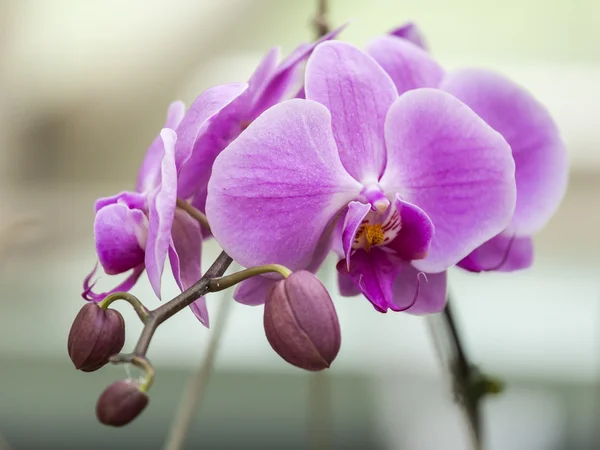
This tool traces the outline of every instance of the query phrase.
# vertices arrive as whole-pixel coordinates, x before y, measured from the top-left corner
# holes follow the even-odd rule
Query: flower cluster
[[[149,148],[141,168],[135,190],[97,200],[94,230],[99,263],[107,275],[130,273],[126,280],[107,293],[94,293],[93,272],[84,280],[84,299],[101,303],[76,322],[68,346],[76,367],[91,371],[107,362],[111,348],[118,352],[123,344],[101,336],[113,321],[118,328],[123,322],[100,313],[107,295],[131,289],[145,269],[155,294],[160,297],[161,276],[168,255],[173,276],[183,292],[195,292],[185,299],[203,325],[210,325],[203,294],[237,283],[234,299],[247,305],[265,304],[265,333],[273,348],[289,363],[312,371],[329,367],[340,347],[340,329],[330,296],[314,275],[331,251],[338,255],[339,290],[342,296],[363,295],[379,312],[398,311],[420,314],[440,312],[446,304],[447,270],[454,265],[470,272],[513,271],[529,267],[533,260],[532,236],[549,221],[564,194],[567,180],[566,149],[550,114],[528,91],[498,73],[474,68],[446,71],[427,50],[421,32],[411,23],[372,40],[364,50],[336,39],[341,28],[315,42],[300,46],[280,63],[278,48],[268,52],[246,84],[219,85],[202,93],[187,111],[179,101],[170,105],[166,124]],[[200,263],[202,240],[213,236],[230,258],[218,271],[202,275]],[[148,401],[129,383],[116,386],[111,393],[125,392],[140,411]],[[232,258],[247,270],[220,279]],[[81,342],[83,334],[90,343],[104,353],[96,355]],[[140,319],[156,317],[138,305]],[[115,417],[100,407],[99,417]],[[103,420],[112,424],[127,422],[120,418]]]

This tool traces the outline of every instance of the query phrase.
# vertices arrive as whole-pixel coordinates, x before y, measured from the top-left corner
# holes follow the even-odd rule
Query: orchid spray
[[[447,270],[455,266],[473,272],[521,270],[533,262],[532,236],[552,217],[565,191],[567,175],[566,150],[556,126],[546,109],[524,89],[502,76],[479,68],[447,72],[426,49],[423,34],[411,23],[376,38],[363,50],[338,39],[344,27],[329,31],[322,0],[314,23],[319,39],[299,46],[280,62],[278,48],[270,49],[247,82],[216,86],[200,94],[188,109],[179,101],[169,107],[165,126],[153,141],[142,164],[134,190],[97,200],[94,232],[99,265],[107,275],[129,273],[125,281],[104,294],[95,291],[96,268],[85,278],[82,296],[87,302],[73,323],[67,348],[77,370],[94,371],[108,363],[137,365],[145,373],[140,381],[119,381],[108,387],[96,404],[100,422],[117,427],[133,421],[147,406],[155,371],[146,354],[157,326],[188,306],[205,327],[210,324],[204,295],[237,286],[233,298],[242,304],[264,305],[264,334],[274,350],[288,363],[311,372],[330,368],[341,348],[341,331],[333,300],[315,274],[332,251],[338,258],[337,269],[340,293],[344,296],[362,295],[378,313],[393,311],[426,316],[440,312],[454,351],[449,360],[455,391],[472,429],[474,448],[481,448],[479,401],[487,394],[499,392],[499,384],[475,368],[468,359],[447,297]],[[161,296],[161,280],[166,262],[182,293],[152,311],[129,292],[145,270],[156,296]],[[132,353],[122,353],[125,325],[122,316],[108,307],[117,299],[130,303],[145,326]],[[223,252],[203,274],[200,261],[203,240],[212,238],[221,245]],[[205,360],[201,374],[204,385],[215,356],[211,349]],[[247,268],[225,276],[233,260]],[[219,319],[213,334],[214,351],[223,324]]]

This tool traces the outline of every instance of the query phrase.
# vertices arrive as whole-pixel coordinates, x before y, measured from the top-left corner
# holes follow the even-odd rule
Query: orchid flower
[[[436,89],[417,89],[400,95],[389,75],[369,55],[346,43],[331,41],[319,44],[308,60],[305,78],[305,99],[286,100],[265,111],[216,158],[208,189],[206,209],[215,238],[236,261],[247,267],[269,263],[283,264],[292,270],[313,269],[319,266],[330,249],[334,228],[341,222],[341,246],[345,257],[337,267],[345,277],[368,298],[378,311],[401,310],[411,307],[426,311],[432,307],[420,301],[412,305],[399,302],[392,289],[395,280],[411,267],[427,273],[441,273],[509,226],[515,204],[514,164],[507,142],[468,107],[451,95]],[[256,292],[265,288],[254,284]]]
[[[318,44],[334,38],[344,29],[344,25],[327,34],[315,42],[300,45],[289,55],[280,62],[280,47],[274,47],[266,54],[248,80],[248,89],[233,102],[224,108],[212,118],[207,130],[200,136],[190,158],[180,176],[179,196],[186,199],[191,198],[192,205],[201,211],[205,211],[206,189],[212,170],[213,163],[218,154],[261,114],[270,107],[284,100],[303,95],[303,69],[307,59]]]
[[[533,261],[533,246],[531,237],[547,223],[558,207],[566,189],[568,174],[568,166],[566,148],[555,123],[546,108],[526,90],[502,75],[483,69],[469,68],[447,72],[426,52],[423,36],[414,24],[406,24],[387,35],[376,38],[365,49],[389,74],[400,94],[415,89],[426,87],[437,88],[451,94],[463,102],[505,138],[511,148],[514,161],[517,195],[516,206],[510,222],[503,230],[480,245],[458,262],[457,266],[472,272],[491,271],[513,271],[529,267]],[[445,273],[428,275],[429,283],[421,289],[421,295],[429,298],[429,303],[444,304],[446,296]],[[397,296],[401,296],[418,282],[416,272],[410,273],[406,271],[404,277],[399,277],[396,283]]]
[[[178,185],[178,175],[188,160],[195,146],[198,135],[214,115],[245,91],[246,86],[242,84],[230,84],[209,89],[199,96],[186,113],[182,102],[174,102],[169,108],[165,126],[149,148],[140,169],[135,191],[126,191],[114,196],[97,200],[95,206],[96,215],[94,225],[95,242],[99,262],[106,274],[115,275],[131,271],[130,275],[110,292],[96,293],[92,291],[95,283],[90,283],[98,266],[85,278],[83,296],[85,300],[99,302],[112,292],[131,290],[145,269],[156,296],[161,297],[161,280],[165,261],[168,254],[174,277],[181,290],[187,289],[201,277],[201,254],[202,232],[199,224],[185,212],[176,208]],[[204,299],[200,298],[190,306],[202,323],[208,326],[208,315]]]

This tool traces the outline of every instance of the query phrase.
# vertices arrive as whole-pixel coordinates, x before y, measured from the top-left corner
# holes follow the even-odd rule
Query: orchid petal
[[[393,284],[395,279],[402,269],[403,263],[396,255],[387,252],[378,247],[373,247],[369,252],[362,250],[357,251],[352,255],[349,271],[344,260],[339,261],[337,265],[337,271],[350,278],[365,297],[372,303],[376,310],[384,313],[389,309],[396,310],[400,309],[395,305],[393,295]]]
[[[481,69],[465,69],[449,73],[440,87],[465,103],[493,128],[501,134],[511,146],[516,169],[515,175],[517,190],[517,200],[513,218],[508,228],[508,232],[521,236],[529,236],[540,230],[554,214],[566,190],[568,174],[567,152],[556,125],[546,108],[541,104],[526,90],[510,80],[498,74]]]
[[[172,271],[176,282],[182,292],[196,283],[202,277],[201,266],[202,233],[200,224],[185,212],[176,208],[171,232],[172,238],[168,253]],[[201,297],[189,306],[202,324],[209,328],[209,321],[205,298]]]
[[[300,45],[277,66],[275,70],[267,76],[263,74],[260,75],[268,82],[261,85],[261,90],[254,97],[254,105],[248,119],[250,121],[254,120],[260,114],[270,107],[284,100],[291,98],[298,97],[298,93],[303,92],[304,68],[304,64],[318,44],[335,38],[347,25],[343,25],[332,31],[314,42]],[[253,77],[257,77],[258,68]],[[250,80],[249,85],[253,84]]]
[[[176,165],[179,171],[178,192],[179,197],[186,199],[190,197],[200,188],[206,185],[210,176],[213,161],[216,156],[228,143],[228,135],[232,133],[234,129],[239,131],[241,117],[237,117],[237,108],[234,103],[247,90],[247,85],[242,83],[233,83],[214,87],[205,91],[194,101],[177,130],[177,141],[175,149]]]
[[[429,53],[408,41],[393,36],[385,35],[374,39],[366,48],[367,53],[373,57],[390,76],[400,94],[413,89],[426,87],[437,88],[444,77],[444,70]]]
[[[155,188],[160,181],[160,166],[164,151],[163,142],[159,134],[154,140],[147,151],[139,172],[136,187],[137,192],[148,192]],[[166,122],[163,128],[169,128],[174,129],[179,125],[183,118],[185,113],[185,104],[179,100],[171,104],[168,109]]]
[[[127,292],[132,289],[144,270],[144,265],[142,264],[134,268],[131,274],[127,278],[114,288],[107,292],[101,293],[94,293],[92,290],[97,282],[91,283],[91,280],[97,270],[98,264],[96,264],[92,271],[87,275],[84,281],[82,296],[86,301],[100,302],[109,295],[116,292]]]
[[[117,203],[122,204],[126,206],[130,209],[137,209],[141,210],[145,209],[147,195],[143,193],[124,191],[116,195],[110,197],[106,197],[96,200],[94,207],[96,213],[106,206],[111,205]]]
[[[338,271],[338,285],[339,291],[341,296],[346,297],[352,297],[361,294],[361,291],[357,287],[349,276],[343,271]]]
[[[263,276],[256,276],[243,281],[239,284],[234,293],[233,298],[238,302],[243,304],[252,306],[261,305],[265,302],[267,293],[270,288],[277,280]]]
[[[436,229],[427,258],[412,263],[417,269],[429,273],[440,272],[455,264],[480,245],[502,231],[508,225],[514,209],[515,200],[514,165],[509,146],[504,139],[471,110],[454,97],[439,90],[427,89],[418,89],[406,93],[399,97],[390,110],[385,125],[388,154],[388,164],[380,183],[385,192],[398,192],[404,201],[416,205],[426,213]]]
[[[342,163],[348,172],[356,179],[365,184],[377,182],[385,166],[386,156],[383,127],[387,111],[397,96],[397,92],[392,81],[380,66],[367,54],[349,44],[336,41],[321,43],[315,50],[307,63],[305,88],[307,100],[315,100],[324,105],[331,111],[333,133],[336,141]]]
[[[412,22],[407,22],[401,26],[396,28],[389,32],[389,34],[395,37],[410,41],[410,42],[419,47],[427,51],[427,45],[423,34],[417,25]]]
[[[252,103],[256,102],[264,91],[270,81],[276,73],[281,51],[280,47],[272,47],[262,59],[248,81],[248,86],[247,95],[249,96]]]
[[[409,264],[406,264],[396,279],[393,288],[395,304],[403,308],[407,307],[414,302],[414,305],[404,311],[408,313],[418,315],[436,313],[442,311],[446,305],[447,293],[447,271],[434,274],[425,274],[419,271]],[[417,295],[416,302],[414,296]]]
[[[415,205],[406,202],[398,197],[396,200],[396,208],[399,214],[400,226],[401,227],[395,239],[386,246],[393,249],[399,257],[406,261],[421,259],[425,258],[428,252],[434,233],[434,227],[430,219],[425,212]]]
[[[351,201],[348,206],[348,210],[345,217],[342,234],[343,253],[346,260],[347,268],[350,268],[350,258],[356,235],[366,215],[371,209],[370,205],[355,201]]]
[[[101,265],[106,273],[110,275],[122,273],[144,263],[144,249],[146,241],[146,219],[142,211],[129,209],[125,204],[116,203],[105,207],[97,213],[94,224],[94,231],[97,254]]]
[[[313,261],[315,253],[324,251],[318,248],[324,232],[344,206],[360,193],[361,187],[342,167],[332,134],[330,114],[324,106],[308,100],[292,99],[276,105],[265,112],[219,155],[215,162],[213,173],[209,183],[206,210],[213,234],[222,247],[241,265],[247,267],[271,263],[283,264],[293,270],[306,268]]]
[[[532,266],[534,254],[532,238],[528,237],[516,237],[505,232],[494,237],[477,248],[457,264],[461,268],[473,272],[491,271],[510,272],[524,269]]]
[[[151,285],[156,295],[161,298],[161,279],[171,239],[171,231],[176,207],[177,191],[177,174],[175,162],[175,145],[177,137],[174,131],[170,129],[163,129],[160,134],[164,144],[165,152],[161,165],[161,184],[149,197],[149,213],[148,236],[146,248],[145,263]]]

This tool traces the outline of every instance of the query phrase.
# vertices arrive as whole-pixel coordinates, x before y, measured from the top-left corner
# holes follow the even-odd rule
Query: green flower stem
[[[292,272],[291,270],[284,266],[277,264],[270,264],[268,265],[259,266],[246,269],[224,277],[211,279],[208,284],[210,292],[215,292],[229,288],[249,278],[266,273],[279,273],[286,279]]]
[[[204,228],[210,232],[210,226],[206,215],[194,207],[186,201],[178,198],[176,202],[177,207],[184,211],[193,218],[201,224]]]
[[[129,303],[133,308],[142,322],[145,323],[149,315],[149,311],[142,303],[138,298],[131,294],[126,292],[117,292],[112,294],[111,294],[99,303],[99,306],[104,309],[107,309],[114,301],[119,300],[123,300]]]
[[[154,378],[154,370],[146,355],[151,340],[158,326],[178,312],[188,306],[196,300],[211,291],[210,282],[213,279],[222,276],[233,261],[226,252],[222,252],[200,280],[176,297],[152,311],[146,311],[146,316],[144,321],[144,327],[133,352],[129,354],[120,354],[111,358],[111,362],[115,364],[131,363],[139,367],[145,371],[146,375],[145,382],[139,387],[145,393],[150,387]],[[110,296],[101,303],[101,307],[105,302],[109,303],[117,299],[122,299],[124,295],[116,296],[114,293],[115,298],[111,300]],[[134,298],[130,293],[126,295]]]

